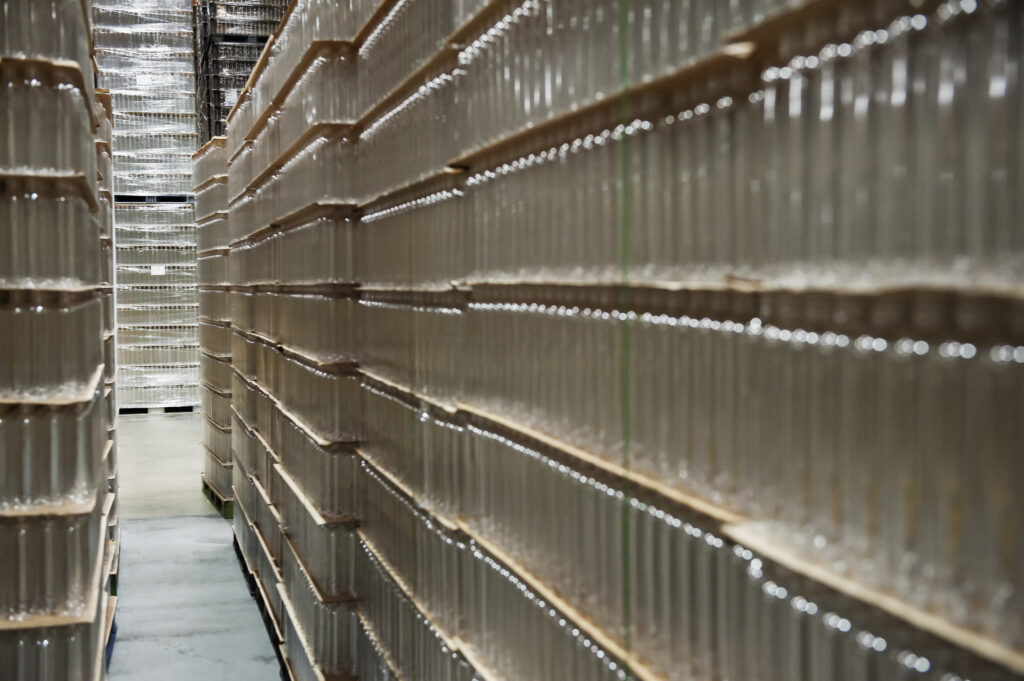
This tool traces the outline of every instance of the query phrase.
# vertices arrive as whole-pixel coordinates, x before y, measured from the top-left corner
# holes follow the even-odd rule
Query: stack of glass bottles
[[[114,395],[114,329],[111,171],[111,103],[107,93],[95,90],[91,54],[91,22],[87,6],[77,0],[1,0],[0,86],[5,94],[0,101],[0,150],[0,557],[0,668],[4,679],[15,681],[98,681],[105,677],[104,650],[114,613],[118,543]]]
[[[1024,394],[1022,41],[1024,5],[1010,1],[616,0],[297,0],[232,110],[226,133],[235,533],[296,677],[714,680],[1018,679],[1024,672],[1024,502],[1017,492],[1024,433],[1015,409]]]
[[[197,198],[196,208],[198,252],[200,348],[200,399],[204,421],[204,483],[224,500],[232,499],[232,453],[231,449],[232,411],[231,325],[228,268],[229,235],[227,230],[228,220],[226,193],[227,178],[224,152],[226,138],[216,136],[200,148],[193,157],[193,188]]]
[[[284,0],[201,0],[193,4],[196,75],[196,109],[200,144],[204,144],[212,137],[225,135],[227,115],[237,100],[267,40],[275,31],[289,4]]]
[[[197,147],[190,3],[179,0],[158,0],[142,3],[125,0],[100,0],[92,4],[98,82],[111,93],[114,117],[112,148],[117,246],[119,406],[128,408],[198,405],[198,313],[195,226],[191,190],[191,155]]]
[[[120,548],[120,530],[118,520],[119,496],[119,476],[116,432],[117,420],[117,337],[115,262],[113,176],[111,159],[113,112],[112,98],[107,90],[96,90],[98,127],[95,144],[97,153],[97,191],[101,245],[101,268],[104,285],[100,292],[103,309],[103,406],[105,429],[104,460],[104,473],[111,506],[108,515],[108,537],[112,554],[109,570],[111,576],[110,591],[116,604]]]

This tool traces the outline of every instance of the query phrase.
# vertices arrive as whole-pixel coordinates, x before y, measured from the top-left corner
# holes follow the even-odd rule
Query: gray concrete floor
[[[203,470],[202,441],[202,417],[197,413],[128,415],[118,417],[117,425],[118,467],[120,475],[120,490],[119,509],[120,517],[126,519],[218,514],[201,493],[200,475]]]
[[[278,663],[254,601],[249,595],[233,550],[231,525],[216,513],[201,493],[201,417],[197,414],[121,416],[118,422],[118,444],[120,480],[121,550],[116,618],[118,633],[108,677],[113,681],[178,681],[201,678],[207,681],[279,681]]]

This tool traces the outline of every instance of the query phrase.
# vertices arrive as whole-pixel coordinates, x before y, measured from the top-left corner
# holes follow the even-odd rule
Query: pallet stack
[[[270,35],[276,30],[287,4],[286,0],[200,0],[193,4],[195,45],[197,122],[200,144],[204,144],[213,137],[225,135],[227,114],[234,105]]]
[[[196,204],[199,274],[200,354],[200,394],[204,425],[204,469],[202,484],[204,493],[225,517],[232,517],[232,436],[231,398],[232,382],[231,351],[232,339],[228,269],[228,248],[230,241],[228,229],[226,160],[224,156],[226,137],[215,137],[200,148],[193,157],[193,179]]]
[[[113,434],[111,343],[113,331],[109,99],[94,88],[90,16],[87,4],[74,0],[29,3],[4,0],[0,4],[4,30],[0,32],[0,137],[7,142],[0,145],[0,557],[0,583],[0,665],[4,679],[15,681],[98,681],[105,678],[105,653],[114,621],[113,573],[117,550],[116,511],[117,486]]]
[[[1023,497],[1015,492],[1024,437],[1016,410],[1024,391],[1020,129],[1023,4],[998,1],[758,2],[368,0],[347,5],[297,0],[226,121],[231,293],[234,525],[238,547],[293,678],[624,679],[1014,679],[1024,674]]]
[[[104,90],[96,90],[96,117],[99,122],[95,145],[97,157],[97,196],[99,208],[98,218],[101,242],[101,267],[104,286],[100,293],[104,312],[103,345],[104,366],[102,395],[105,427],[104,470],[108,494],[112,496],[108,519],[108,537],[112,554],[109,572],[110,576],[111,614],[117,599],[117,585],[120,549],[120,530],[118,522],[119,494],[119,477],[116,434],[117,418],[117,376],[115,275],[114,210],[112,148],[113,107],[110,93]],[[112,616],[107,626],[113,626]]]
[[[121,408],[178,407],[196,405],[199,399],[198,316],[195,226],[191,190],[191,155],[197,147],[190,3],[183,0],[165,0],[142,4],[124,0],[97,0],[93,5],[98,82],[111,93],[114,111],[113,158],[117,239],[119,402]]]

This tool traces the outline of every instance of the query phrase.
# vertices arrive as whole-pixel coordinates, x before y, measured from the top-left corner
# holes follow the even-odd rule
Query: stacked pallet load
[[[204,144],[214,136],[224,136],[226,129],[226,118],[243,88],[269,36],[274,33],[284,13],[287,2],[283,0],[199,0],[193,4],[194,19],[197,123],[200,144]]]
[[[1024,497],[1017,493],[1024,433],[1017,411],[1024,393],[1021,75],[1023,3],[994,0],[667,2],[660,0],[392,0],[337,3],[295,0],[227,120],[235,539],[293,679],[718,680],[1017,679],[1024,673]]]
[[[98,218],[101,243],[100,255],[103,286],[100,293],[103,310],[103,350],[104,362],[103,385],[103,407],[105,428],[104,469],[108,493],[114,496],[108,518],[108,536],[113,554],[110,570],[111,613],[116,602],[120,543],[120,534],[118,522],[119,479],[116,434],[117,405],[116,390],[116,346],[115,253],[113,216],[114,212],[112,156],[113,109],[110,94],[104,90],[95,90],[96,116],[99,123],[96,137]]]
[[[228,229],[226,160],[224,156],[226,137],[215,137],[200,148],[193,157],[193,177],[197,225],[199,288],[200,360],[200,399],[204,421],[204,469],[202,484],[204,493],[223,515],[230,518],[232,511],[232,390],[230,292],[228,273],[228,248],[230,241]]]
[[[113,151],[118,301],[118,401],[121,408],[186,407],[199,403],[198,315],[195,225],[191,191],[191,155],[197,147],[191,16],[191,5],[183,0],[156,0],[144,4],[125,0],[98,0],[93,3],[94,29],[99,85],[110,92],[114,111]]]
[[[113,324],[108,170],[110,123],[106,101],[95,91],[89,6],[78,0],[0,1],[0,43],[0,138],[7,142],[0,145],[0,557],[0,668],[3,678],[15,681],[98,681],[105,678],[106,645],[113,620],[110,574],[116,551],[113,533],[115,489],[109,483],[112,420],[107,407],[105,353]]]

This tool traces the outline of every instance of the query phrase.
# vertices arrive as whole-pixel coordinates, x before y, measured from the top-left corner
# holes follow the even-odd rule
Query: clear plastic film
[[[231,169],[232,197],[273,163],[313,126],[354,123],[360,113],[353,98],[343,95],[354,86],[356,75],[356,57],[350,51],[337,47],[322,50],[302,74],[275,113],[269,117],[251,145],[246,146],[246,153],[234,156]]]
[[[236,72],[240,75],[245,75],[240,72],[246,69],[251,72],[253,66],[259,58],[263,50],[263,44],[259,43],[235,42],[222,42],[214,41],[209,43],[207,48],[210,60],[215,63],[227,66],[232,73]]]
[[[100,292],[100,298],[103,309],[103,332],[105,337],[113,333],[115,329],[115,325],[114,321],[115,311],[114,297],[112,292],[108,290],[104,290]]]
[[[23,509],[41,506],[59,506],[65,503],[83,503],[92,499],[100,479],[102,455],[106,437],[106,415],[101,395],[97,393],[90,402],[69,407],[27,406],[5,406],[0,409],[0,453],[0,467],[4,472],[0,486],[0,510]],[[57,453],[57,462],[37,454],[48,451]]]
[[[199,351],[197,344],[164,345],[128,345],[120,344],[117,350],[118,363],[125,365],[191,365],[196,363]]]
[[[967,541],[981,541],[979,534],[959,535],[942,509],[957,505],[958,493],[940,483],[951,470],[965,470],[946,444],[980,439],[993,445],[985,453],[994,457],[1016,438],[1014,424],[1000,420],[974,421],[970,413],[997,413],[1017,381],[1018,349],[1007,345],[980,347],[965,342],[928,342],[910,337],[891,339],[780,327],[754,318],[741,321],[659,316],[508,304],[470,306],[471,327],[483,333],[465,358],[482,351],[480,369],[466,368],[484,390],[467,387],[467,396],[485,408],[578,445],[613,462],[619,461],[629,432],[630,468],[774,525],[788,540],[853,576],[913,602],[919,594],[911,585],[935,579],[933,590],[946,596],[920,601],[922,608],[943,610],[949,618],[971,616],[980,630],[999,620],[1004,602],[993,594],[1015,590],[1009,571],[981,561],[958,562]],[[564,387],[574,385],[594,395],[616,395],[619,378],[615,367],[591,363],[585,373],[569,378],[556,367],[569,370],[580,347],[602,348],[616,354],[622,323],[631,328],[629,398],[636,407],[628,431],[620,425],[617,399],[589,399]],[[989,489],[983,498],[1004,498],[980,472],[961,479],[963,489]],[[884,499],[883,512],[902,530],[893,534],[871,525],[871,510]],[[951,468],[934,468],[934,477],[915,478],[914,470],[940,456]],[[910,526],[900,525],[912,513],[907,500],[912,498],[930,521]],[[1010,555],[1017,550],[990,536],[985,555]],[[566,355],[552,359],[549,338],[563,337]],[[816,428],[783,428],[777,424],[796,423],[810,417]],[[847,401],[855,395],[874,396],[857,409]],[[666,393],[680,406],[674,417],[659,409],[670,405]],[[552,321],[551,335],[526,320]],[[747,376],[743,392],[730,389],[738,376]],[[978,519],[994,510],[971,502]],[[528,324],[505,326],[501,320],[506,314]],[[919,430],[921,423],[944,423],[944,428]],[[507,367],[507,381],[487,368]],[[491,351],[507,354],[502,360],[484,358]],[[793,471],[802,470],[810,482],[805,486]],[[745,415],[743,429],[735,426],[739,414]],[[855,453],[872,450],[879,459]],[[915,558],[900,558],[909,547]],[[975,428],[984,421],[985,435]]]
[[[390,484],[364,464],[360,470],[362,477],[361,491],[360,536],[371,545],[374,553],[386,562],[390,568],[418,600],[425,614],[444,631],[454,633],[459,631],[459,594],[462,587],[459,581],[460,554],[466,547],[448,536],[444,529],[416,508]],[[391,530],[394,519],[400,519],[406,529],[401,533]],[[430,566],[426,570],[419,566]]]
[[[222,497],[230,499],[233,495],[232,490],[232,467],[221,462],[216,454],[205,450],[203,456],[204,460],[203,475],[205,481],[211,485]]]
[[[115,249],[111,239],[101,239],[100,246],[100,259],[101,281],[104,286],[113,286],[115,277],[114,254]]]
[[[235,327],[270,339],[292,350],[321,362],[352,360],[358,354],[355,343],[354,324],[357,304],[356,299],[317,295],[284,294],[265,292],[232,292],[232,322]]]
[[[144,151],[125,152],[117,151],[114,155],[114,164],[119,174],[139,176],[143,178],[153,175],[163,175],[167,174],[180,175],[190,171],[191,162],[187,154],[161,150],[148,150]]]
[[[176,406],[188,406],[197,404],[198,399],[197,384],[172,386],[156,385],[148,385],[140,387],[118,387],[118,402],[120,407],[153,407]]]
[[[167,287],[171,286],[188,288],[181,288],[179,295],[183,298],[195,301],[197,278],[195,265],[155,265],[151,266],[117,266],[117,279],[119,288],[123,286],[143,289],[138,287]]]
[[[223,322],[231,322],[231,316],[230,297],[232,294],[224,290],[217,290],[201,289],[198,292],[199,304],[199,314],[202,319],[210,321]]]
[[[232,373],[230,359],[224,359],[204,353],[200,353],[200,372],[201,382],[212,387],[220,392],[230,394],[232,387]]]
[[[467,681],[477,679],[468,663],[460,656],[451,651],[441,633],[394,580],[388,570],[374,555],[366,544],[361,542],[355,554],[358,591],[361,595],[360,605],[361,621],[364,632],[372,632],[372,637],[365,635],[358,637],[358,663],[368,668],[359,670],[380,679],[418,678],[422,675],[438,674],[442,677]],[[386,664],[394,664],[396,668],[393,672]]]
[[[199,322],[199,334],[200,344],[204,351],[223,356],[231,354],[231,344],[232,332],[230,327],[222,324],[215,324],[204,321]]]
[[[221,30],[211,27],[211,33],[232,33],[236,35],[266,35],[270,32],[263,32],[260,24],[271,22],[275,24],[281,20],[285,11],[286,3],[281,0],[253,2],[244,0],[223,2],[219,0],[208,0],[208,11],[210,19],[226,20],[240,22],[254,22],[252,31],[237,32]]]
[[[35,59],[76,62],[86,84],[91,84],[93,71],[90,56],[90,22],[83,4],[78,0],[34,0],[30,2],[7,2],[4,6],[4,21],[0,29],[0,55],[17,59]]]
[[[231,242],[229,218],[217,216],[203,221],[197,225],[197,244],[199,252],[214,250],[226,249]]]
[[[462,371],[458,368],[466,358],[460,355],[468,349],[446,342],[438,344],[433,338],[465,338],[470,329],[470,320],[462,309],[424,295],[419,303],[410,305],[391,302],[386,294],[361,297],[356,320],[361,331],[359,358],[359,364],[392,381],[445,402],[454,402],[461,391]],[[411,339],[413,351],[410,355],[409,342],[400,339]],[[409,356],[417,358],[410,362]]]
[[[112,239],[114,230],[113,223],[114,208],[113,207],[113,189],[112,185],[109,187],[100,186],[97,197],[98,207],[97,221],[101,238],[107,238]],[[113,248],[102,249],[103,257],[113,256]],[[105,268],[113,269],[113,264],[112,260],[108,263],[104,263]],[[105,277],[103,281],[108,281]]]
[[[118,384],[120,389],[125,391],[135,388],[145,388],[183,386],[197,386],[199,382],[199,372],[198,363],[193,365],[174,365],[162,366],[154,365],[142,366],[120,365],[118,373]]]
[[[358,622],[354,603],[346,601],[322,600],[316,576],[310,573],[290,546],[285,546],[282,559],[283,584],[296,616],[295,624],[303,631],[317,667],[327,674],[351,674],[354,666],[353,634]],[[346,542],[350,545],[335,555],[336,560],[347,559],[350,565],[353,557],[354,533],[349,532]]]
[[[375,26],[359,47],[359,59],[361,63],[371,64],[372,68],[360,69],[356,96],[360,113],[367,111],[382,100],[397,86],[441,49],[454,27],[451,0],[398,0]]]
[[[212,178],[227,175],[227,160],[224,145],[227,140],[220,138],[209,142],[203,145],[193,158],[193,187],[198,188]]]
[[[125,31],[97,25],[94,30],[94,38],[97,48],[119,48],[123,49],[165,51],[172,53],[179,53],[191,50],[193,43],[191,30],[173,30],[161,32],[141,31]]]
[[[233,117],[227,148],[229,159],[240,149],[256,120],[275,99],[313,41],[351,41],[370,17],[377,5],[376,0],[354,0],[341,4],[327,0],[304,0],[296,5],[280,28],[267,64],[246,100],[240,104]]]
[[[792,573],[772,574],[757,555],[671,515],[498,434],[470,426],[473,456],[466,456],[460,478],[474,483],[449,489],[456,494],[469,494],[454,504],[472,532],[505,549],[534,575],[556,588],[567,601],[615,638],[632,637],[637,658],[668,678],[746,678],[768,660],[781,667],[813,659],[825,669],[854,659],[895,674],[909,662],[918,672],[963,673],[975,668],[975,662],[925,641],[890,620],[868,617],[860,604],[821,589]],[[574,664],[569,651],[552,632],[571,633],[572,624],[552,613],[502,563],[470,545],[456,564],[461,583],[473,586],[443,600],[463,602],[462,640],[495,668],[533,678],[565,678],[559,671]],[[406,556],[411,546],[376,528],[375,516],[392,519],[405,512],[416,527],[418,512],[387,486],[363,496],[365,529],[375,552],[385,553],[389,563],[430,610],[430,600],[444,588],[417,583],[431,574],[451,574],[436,549],[449,545],[438,529],[417,536],[415,569]],[[510,610],[530,620],[553,649],[550,656],[536,664],[516,646],[531,646],[509,620]],[[597,561],[592,548],[628,530],[630,540],[623,544],[628,560],[613,551]],[[814,633],[793,638],[794,649],[780,648],[767,633],[781,628],[790,636],[801,630]],[[676,577],[685,565],[694,571],[696,582],[680,584]],[[718,623],[718,635],[711,638],[700,624],[713,616]],[[357,587],[362,603],[379,597],[374,589]],[[751,655],[749,646],[756,640],[758,653]],[[497,644],[477,648],[484,639]],[[406,471],[418,464],[405,459]],[[371,470],[363,472],[383,484]],[[428,444],[431,440],[424,430],[420,434]],[[521,488],[507,484],[516,479]]]
[[[306,427],[313,433],[326,440],[342,442],[357,440],[360,428],[360,392],[358,379],[353,375],[331,373],[283,355],[267,345],[256,342],[247,346],[262,369],[260,379],[263,388],[277,400]],[[233,359],[239,355],[233,346]]]
[[[201,188],[195,194],[195,204],[196,218],[202,220],[214,214],[228,212],[228,184],[225,178],[221,177]]]
[[[287,528],[288,537],[301,559],[323,596],[329,598],[350,597],[353,593],[353,552],[357,541],[352,524],[332,517],[320,522],[311,516],[306,506],[289,483],[285,482],[278,486],[280,500],[278,508],[283,526]]]
[[[764,72],[760,88],[740,96],[716,94],[713,89],[684,93],[691,104],[665,116],[614,125],[584,127],[572,138],[532,141],[519,157],[469,177],[473,224],[480,226],[476,280],[567,280],[582,265],[586,279],[615,281],[619,275],[617,197],[628,196],[630,209],[629,276],[631,281],[720,281],[737,276],[782,286],[835,286],[948,285],[951,270],[957,284],[1005,287],[1020,279],[1019,248],[1003,229],[1008,197],[997,187],[973,175],[983,168],[1006,166],[1002,148],[976,144],[967,129],[952,134],[952,143],[938,141],[938,128],[925,123],[943,111],[924,104],[933,97],[925,84],[936,81],[944,56],[929,57],[933,50],[948,50],[946,59],[955,57],[958,41],[995,39],[993,23],[954,15],[946,20],[905,17],[878,31],[864,31],[851,43],[833,44]],[[964,180],[960,187],[977,187],[980,202],[949,210],[947,220],[929,220],[931,195],[912,191],[935,186],[932,149],[963,143],[980,155],[975,163],[953,149],[950,157],[964,160],[947,171]],[[862,75],[887,96],[873,99],[866,116],[890,126],[861,145],[843,144],[831,150],[825,139],[855,140],[860,119],[835,98]],[[509,250],[500,246],[508,231],[557,221],[562,229],[540,230],[519,241],[524,250]],[[899,65],[907,52],[913,56],[904,80],[887,78],[883,70],[866,70],[871,63]],[[569,213],[550,191],[565,191],[566,182],[578,183],[579,209]],[[976,96],[999,121],[1011,98],[980,92]],[[873,229],[863,229],[857,203],[871,196]],[[798,172],[804,157],[836,172],[831,175]],[[959,221],[971,207],[993,214],[993,220]],[[630,173],[623,176],[617,162],[629,145]],[[980,50],[968,57],[980,70],[990,55]],[[860,178],[876,178],[889,172],[892,178],[876,186]],[[522,208],[516,211],[494,211],[498,201]],[[951,125],[971,125],[969,117],[948,119]],[[917,135],[902,135],[900,126],[913,125]],[[594,224],[606,232],[594,240]],[[776,201],[777,196],[795,197],[793,202]],[[921,112],[918,126],[909,111]],[[900,154],[894,170],[892,153]]]
[[[0,132],[7,141],[0,149],[0,172],[10,175],[52,175],[69,177],[82,176],[94,196],[97,170],[92,103],[78,87],[68,83],[61,73],[45,65],[13,61],[0,66],[0,84],[4,92],[4,106],[0,108]]]
[[[162,246],[142,247],[132,246],[130,247],[118,247],[116,257],[118,265],[128,267],[161,265],[165,266],[178,265],[188,265],[196,261],[196,251],[194,247],[182,247]]]
[[[88,395],[93,388],[97,370],[103,361],[102,348],[102,306],[98,297],[9,292],[0,293],[0,398],[7,401],[63,402],[68,400],[79,401],[82,394]]]
[[[120,251],[128,252],[131,248],[172,247],[175,248],[197,248],[198,232],[197,228],[190,225],[117,224],[116,229],[117,237],[116,241]]]
[[[231,353],[233,369],[242,377],[249,381],[255,381],[257,376],[257,364],[258,360],[257,349],[257,340],[243,335],[236,330],[231,337]],[[255,425],[255,414],[243,412],[243,416],[250,425]],[[236,406],[245,406],[245,402],[235,399]]]
[[[118,398],[116,385],[112,382],[104,387],[103,402],[107,426],[107,439],[116,439],[116,432],[113,438],[111,438],[111,431],[114,430],[117,414],[117,404]],[[116,458],[116,448],[117,444],[115,440],[112,450]]]
[[[489,4],[489,0],[452,0],[451,5],[454,19],[452,24],[456,27],[461,27]]]
[[[242,237],[286,218],[291,214],[318,203],[356,204],[355,185],[356,179],[353,173],[353,144],[337,131],[318,135],[292,157],[276,172],[260,180],[246,191],[245,201],[231,195],[230,212],[232,224],[246,225]],[[229,167],[229,197],[234,166]]]
[[[349,63],[319,55],[304,74],[290,73],[315,39],[344,37],[363,8],[298,2],[228,126],[230,282],[243,287],[358,281],[360,298],[233,291],[231,300],[234,426],[247,509],[281,563],[290,600],[303,614],[284,616],[286,654],[304,673],[345,650],[306,576],[331,572],[350,546],[323,553],[304,495],[321,512],[355,513],[365,540],[354,553],[359,616],[352,672],[384,678],[383,653],[405,678],[461,678],[466,669],[429,648],[448,634],[501,679],[631,678],[634,663],[665,679],[879,678],[1008,679],[1011,673],[924,634],[910,624],[783,569],[723,536],[719,525],[658,504],[669,495],[752,520],[743,526],[806,561],[1020,651],[1020,511],[1014,497],[1021,378],[1019,304],[1020,245],[1009,227],[1019,210],[1017,178],[1020,6],[1005,2],[944,2],[920,15],[915,5],[843,4],[834,15],[803,11],[800,0],[516,2],[460,40],[455,69],[442,59],[348,140],[314,139],[271,173],[265,172],[310,124],[365,111],[427,61],[482,2],[395,2],[367,29],[351,90]],[[727,40],[779,13],[768,62],[720,59]],[[661,491],[580,465],[571,452],[529,441],[514,428],[531,429],[650,482]],[[355,393],[336,375],[288,355],[354,359],[365,373]],[[290,214],[317,201],[361,202],[357,217],[290,220]],[[550,588],[586,621],[575,622],[535,593],[524,572]],[[623,662],[593,643],[595,628],[630,653]],[[267,559],[259,544],[235,525],[251,565]],[[631,89],[686,69],[689,74],[639,97]],[[442,172],[452,160],[470,172],[398,190]],[[303,537],[293,556],[275,529]],[[462,521],[465,534],[444,529],[435,514]],[[276,529],[262,486],[285,519]],[[552,120],[596,103],[591,115]]]
[[[103,376],[104,383],[107,384],[115,380],[117,367],[116,356],[116,343],[114,337],[113,336],[106,338],[103,342],[103,353],[104,357]]]
[[[284,618],[284,611],[277,585],[279,577],[279,570],[264,548],[265,542],[258,529],[248,522],[244,510],[236,507],[234,517],[234,533],[246,564],[250,566],[255,578],[259,581],[262,593],[266,594],[269,600],[268,607],[275,622],[283,627],[291,620]],[[233,478],[240,483],[240,471],[232,469]]]
[[[163,91],[188,91],[193,88],[195,75],[191,70],[178,72],[145,70],[138,68],[144,64],[137,64],[134,68],[122,69],[106,68],[99,71],[99,82],[101,87],[113,91],[151,92],[155,99]],[[120,131],[115,125],[115,134]],[[190,57],[189,53],[185,53],[186,58]]]
[[[466,483],[465,475],[472,474],[465,468],[469,442],[464,425],[408,395],[398,393],[373,380],[366,380],[363,384],[365,442],[361,446],[361,452],[375,467],[397,480],[431,508],[449,517],[457,517],[463,510],[457,500],[460,486]]]
[[[0,660],[11,677],[19,681],[63,681],[76,678],[89,678],[99,663],[98,657],[102,654],[101,642],[106,633],[104,625],[106,600],[98,597],[89,621],[71,625],[0,630]],[[25,650],[37,651],[35,655],[24,655]]]
[[[231,396],[217,393],[205,386],[200,386],[200,401],[203,413],[211,420],[224,428],[231,428]],[[230,449],[226,452],[217,452],[218,456],[221,456],[222,460],[230,460]]]
[[[169,346],[177,344],[195,344],[198,332],[196,326],[175,326],[129,327],[121,326],[118,330],[118,342],[124,346],[147,345]]]
[[[118,323],[123,327],[142,325],[169,326],[176,325],[195,326],[199,320],[199,311],[196,305],[184,306],[130,306],[122,305],[117,308]]]
[[[100,72],[130,72],[135,66],[139,64],[140,58],[138,51],[131,48],[114,47],[96,49],[94,54]],[[158,72],[169,73],[189,73],[193,67],[193,56],[191,51],[184,51],[179,53],[165,55],[160,59],[145,59],[145,68],[152,73]],[[115,101],[115,108],[120,110],[135,111],[140,109],[117,106]],[[134,89],[137,94],[143,95],[148,92],[145,88]],[[128,92],[134,91],[132,87],[120,87],[116,89]]]
[[[197,292],[194,288],[167,286],[128,286],[119,284],[117,291],[117,305],[134,306],[150,305],[185,306],[196,304]]]
[[[91,212],[88,200],[67,183],[40,183],[7,179],[0,194],[0,285],[11,288],[79,288],[96,286],[101,282],[99,224]]]
[[[339,283],[355,281],[354,260],[352,245],[353,233],[357,223],[347,218],[339,217],[318,217],[283,232],[273,233],[257,241],[240,245],[232,249],[229,258],[230,277],[233,285],[252,285],[266,283],[295,284],[314,283]],[[242,228],[236,226],[236,216],[229,219],[233,238],[237,239]]]
[[[279,15],[283,12],[283,8],[274,8],[277,12],[269,13],[258,7],[246,8],[242,6],[242,11],[237,11],[230,14],[225,13],[215,16],[211,16],[209,22],[211,30],[222,33],[237,35],[269,35],[275,30],[280,19]]]
[[[6,518],[0,524],[0,548],[8,558],[0,568],[0,610],[6,620],[42,615],[73,616],[90,614],[86,609],[91,594],[98,586],[93,580],[97,564],[97,555],[103,548],[101,537],[102,503],[94,488],[86,511],[66,515],[46,516],[23,515]],[[0,637],[0,651],[4,645]]]
[[[457,129],[451,127],[451,112],[456,91],[454,75],[449,71],[445,70],[437,73],[395,105],[384,111],[361,130],[357,149],[359,173],[358,195],[367,200],[435,174],[459,153]]]
[[[181,32],[191,28],[192,16],[190,9],[178,6],[163,8],[152,8],[126,4],[117,7],[111,2],[93,6],[93,22],[98,27],[128,33],[148,33]]]
[[[270,479],[269,467],[266,461],[268,454],[257,449],[267,449],[256,435],[256,430],[271,425],[271,417],[274,407],[272,400],[268,397],[254,384],[237,372],[233,372],[231,379],[232,408],[245,431],[241,439],[235,437],[235,441],[246,453],[242,458],[247,470],[263,483],[268,484]],[[266,436],[269,439],[273,437],[273,432],[268,432]],[[233,422],[233,427],[237,428],[239,423]],[[234,448],[239,452],[239,447]]]
[[[112,93],[112,97],[115,111],[149,111],[155,113],[178,114],[189,114],[195,112],[195,94],[191,90],[183,91],[162,91],[159,97],[153,97],[150,92],[126,90]]]
[[[174,113],[120,112],[115,110],[114,117],[114,146],[115,150],[119,149],[119,139],[129,139],[134,135],[142,134],[147,136],[154,135],[187,135],[195,133],[195,114],[191,113],[180,114]],[[196,150],[193,148],[186,151],[189,155]]]
[[[465,222],[468,209],[464,204],[465,193],[450,181],[440,181],[431,190],[404,195],[374,206],[363,213],[354,234],[355,261],[358,266],[358,280],[370,286],[449,289],[454,281],[465,280],[466,262],[474,251],[474,231],[482,231],[482,227]]]
[[[226,128],[226,118],[234,105],[262,51],[266,39],[276,27],[276,21],[260,20],[250,23],[215,18],[211,20],[211,11],[215,16],[223,7],[206,2],[196,5],[196,47],[197,51],[196,100],[200,138],[204,142],[215,136],[224,136]],[[247,10],[275,16],[283,11],[283,3],[238,3]],[[233,30],[241,33],[223,34],[222,30]]]
[[[184,193],[189,191],[190,183],[190,173],[186,172],[175,174],[161,172],[144,175],[127,175],[119,174],[115,173],[115,189],[116,193],[151,195],[170,193]]]
[[[97,177],[97,199],[103,202],[101,210],[110,210],[112,205],[113,179],[113,158],[108,145],[102,145],[96,144],[96,151]]]
[[[231,433],[230,429],[223,429],[214,424],[207,419],[203,419],[203,443],[213,451],[231,451]],[[194,402],[198,400],[198,389],[193,389],[195,393],[193,397]]]
[[[357,476],[358,462],[353,449],[320,444],[312,439],[305,429],[279,410],[263,393],[247,386],[236,377],[235,384],[239,389],[233,390],[233,399],[240,397],[251,402],[251,412],[264,414],[265,425],[260,428],[267,431],[266,437],[287,473],[301,489],[303,493],[323,515],[334,517],[353,517],[357,516],[356,497],[359,482]]]
[[[116,228],[139,226],[188,226],[194,224],[194,209],[192,205],[187,203],[158,203],[154,204],[136,203],[118,203],[115,207],[115,218]]]

